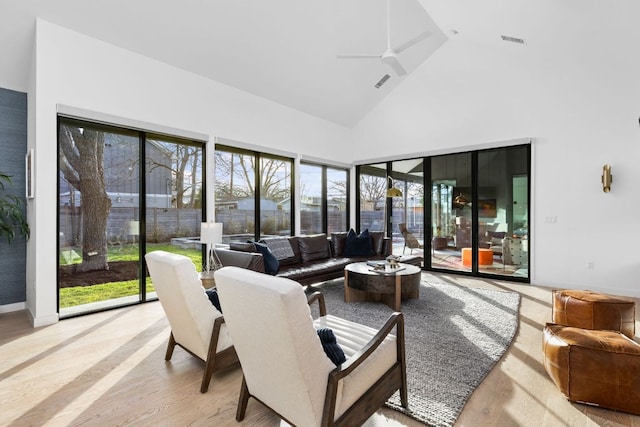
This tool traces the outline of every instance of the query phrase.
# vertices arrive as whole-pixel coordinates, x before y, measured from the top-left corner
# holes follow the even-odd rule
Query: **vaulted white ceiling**
[[[623,28],[624,35],[637,26],[638,0],[603,1],[590,0],[391,0],[391,45],[397,45],[429,29],[432,36],[400,54],[400,60],[410,74],[398,78],[388,66],[376,60],[337,60],[336,53],[382,53],[386,47],[386,0],[134,0],[0,0],[0,87],[26,91],[36,17],[124,48],[330,121],[352,127],[418,68],[429,67],[429,59],[447,43],[460,43],[503,51],[507,55],[515,49],[526,49],[528,60],[554,64],[554,60],[570,57],[587,65],[595,55],[611,51],[610,41]],[[503,41],[501,35],[525,39],[525,46]],[[381,89],[373,86],[387,73],[392,76]],[[628,45],[636,42],[619,40]],[[462,67],[466,58],[459,58]]]
[[[137,0],[62,0],[50,1],[28,0],[0,0],[0,39],[5,50],[2,68],[14,67],[18,89],[26,88],[34,24],[37,17],[90,36],[325,119],[351,127],[401,81],[388,66],[375,59],[337,60],[336,53],[361,53],[382,54],[386,48],[386,0],[333,0],[311,1],[289,0],[244,0],[222,1],[183,0],[179,1]],[[391,0],[391,45],[398,45],[429,29],[433,35],[398,55],[401,62],[410,74],[447,39],[417,0]],[[392,76],[382,88],[376,90],[375,85],[386,73]]]

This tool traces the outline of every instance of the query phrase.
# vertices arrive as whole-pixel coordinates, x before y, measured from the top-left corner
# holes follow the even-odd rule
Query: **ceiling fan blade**
[[[428,37],[432,34],[431,31],[426,31],[400,45],[393,49],[393,52],[397,54],[403,51],[416,44],[424,39]]]
[[[377,59],[381,58],[381,55],[365,54],[339,54],[335,56],[339,59],[360,59],[362,58],[366,59],[370,58]]]
[[[397,59],[398,58],[391,58],[384,61],[386,63],[390,66],[399,77],[401,77],[407,74],[406,70],[404,68]]]

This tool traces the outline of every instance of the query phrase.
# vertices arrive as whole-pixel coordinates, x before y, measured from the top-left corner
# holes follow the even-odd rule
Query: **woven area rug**
[[[519,293],[472,288],[449,284],[422,281],[420,291],[420,298],[402,301],[402,311],[405,316],[405,342],[409,399],[409,409],[405,411],[401,406],[398,392],[387,402],[387,406],[430,426],[453,426],[469,397],[506,351],[517,331],[520,297]],[[345,303],[343,299],[343,280],[335,280],[313,287],[322,291],[325,296],[328,313],[377,328],[383,324],[393,310],[384,304],[375,302],[357,302]]]

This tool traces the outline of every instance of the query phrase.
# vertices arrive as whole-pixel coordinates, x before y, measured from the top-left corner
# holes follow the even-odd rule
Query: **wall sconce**
[[[603,167],[603,174],[601,178],[602,183],[603,187],[603,192],[607,193],[611,191],[612,176],[611,171],[611,165],[607,164],[606,163]]]

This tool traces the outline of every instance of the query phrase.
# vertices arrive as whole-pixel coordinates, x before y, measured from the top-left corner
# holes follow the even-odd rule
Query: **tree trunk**
[[[107,227],[108,214],[111,205],[111,201],[105,193],[82,192],[88,195],[82,199],[82,219],[83,223],[82,234],[82,262],[78,267],[77,271],[82,272],[96,270],[108,270],[107,247],[107,237],[106,233]]]

